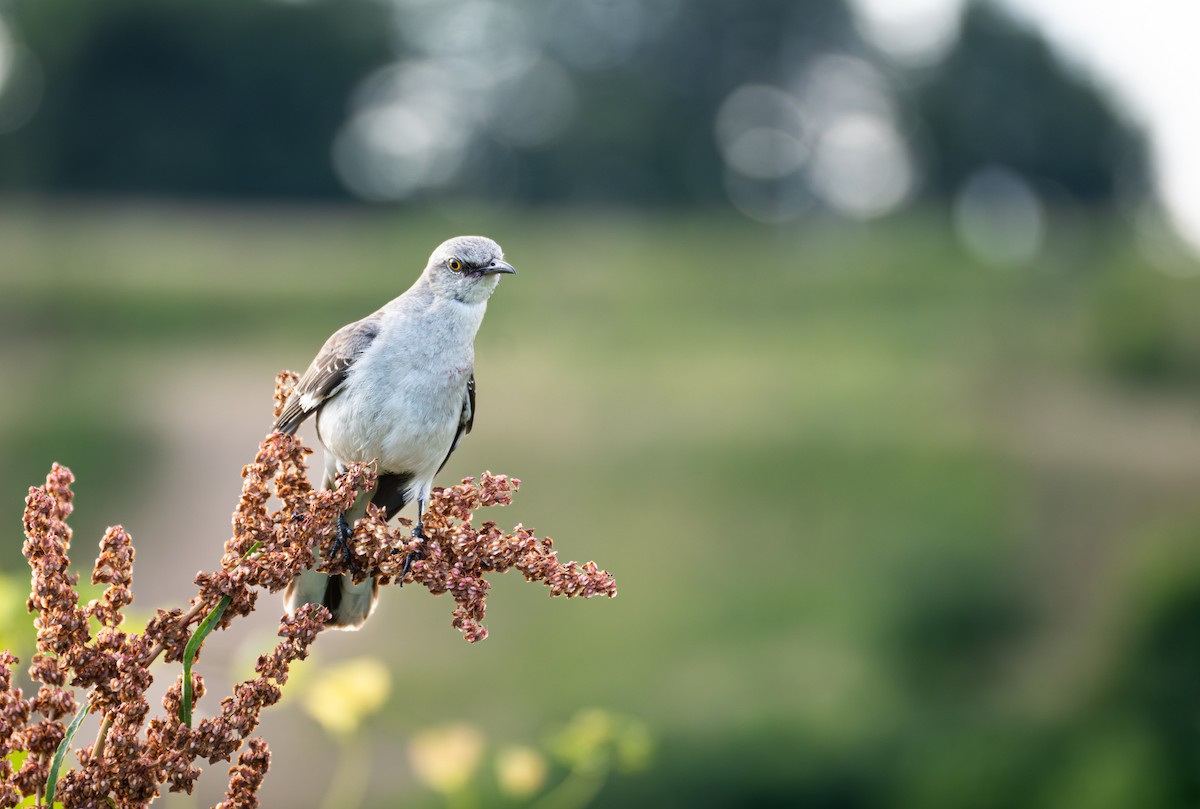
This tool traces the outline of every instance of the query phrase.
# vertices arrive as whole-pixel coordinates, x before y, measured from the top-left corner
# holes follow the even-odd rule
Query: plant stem
[[[57,783],[62,766],[76,733],[89,710],[89,703],[85,702],[79,708],[65,731],[64,737],[58,746],[49,766],[47,780],[45,786],[45,802],[48,806],[53,807],[57,787]],[[42,805],[42,788],[38,786],[37,805]]]
[[[191,672],[193,663],[204,641],[220,620],[225,610],[231,602],[231,596],[225,595],[200,623],[185,647],[183,658],[183,668],[181,702],[179,714],[180,721],[188,728],[192,728],[192,704],[194,697],[194,685]]]
[[[602,768],[586,772],[574,770],[560,783],[556,787],[532,804],[531,809],[579,809],[588,805],[596,796],[604,784],[607,774],[607,768]]]
[[[450,809],[476,809],[479,805],[479,799],[477,793],[469,786],[465,786],[461,789],[446,795],[446,806]]]
[[[181,616],[179,620],[183,627],[187,627],[196,617],[198,617],[204,606],[204,602],[198,602],[192,606],[190,610]],[[160,642],[148,652],[143,661],[143,665],[149,666],[165,650],[165,644]]]
[[[362,805],[366,790],[366,785],[370,770],[368,752],[362,744],[349,737],[342,737],[338,746],[339,754],[334,772],[330,779],[328,788],[320,805],[320,809],[354,809]]]
[[[103,758],[106,745],[107,736],[112,724],[112,719],[111,715],[105,715],[101,723],[96,740],[93,747],[92,756],[92,760],[99,760]]]

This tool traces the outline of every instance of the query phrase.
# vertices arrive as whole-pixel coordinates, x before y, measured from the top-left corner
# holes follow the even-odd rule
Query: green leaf
[[[61,741],[51,762],[47,779],[45,803],[46,806],[53,806],[59,772],[66,754],[70,750],[73,739],[89,709],[89,705],[85,702],[78,710],[68,727],[63,740]]]
[[[223,596],[219,602],[201,622],[185,647],[183,661],[183,678],[182,697],[179,718],[189,729],[192,725],[192,715],[193,689],[191,670],[195,657],[208,634],[213,630],[231,601],[230,596]]]
[[[201,622],[185,647],[183,661],[183,676],[182,697],[179,718],[189,729],[192,725],[192,706],[194,689],[191,674],[192,664],[204,640],[213,630],[231,601],[230,596],[223,596],[216,606]],[[259,550],[264,543],[256,540],[241,558],[246,559]]]

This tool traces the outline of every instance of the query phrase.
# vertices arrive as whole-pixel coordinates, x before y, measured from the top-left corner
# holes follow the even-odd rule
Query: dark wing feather
[[[348,371],[379,333],[381,314],[377,312],[368,317],[342,327],[328,339],[298,383],[274,425],[274,430],[293,434],[302,422],[320,407],[325,400],[336,394],[345,380]]]
[[[460,419],[455,436],[445,458],[439,468],[439,473],[446,464],[453,453],[457,448],[463,436],[471,431],[475,413],[476,391],[475,379],[473,373],[468,378],[466,389],[464,393],[462,410],[460,414]]]
[[[464,409],[463,414],[460,420],[460,431],[456,434],[455,443],[455,447],[464,433],[470,433],[472,429],[475,411],[476,395],[476,385],[473,373],[471,373],[468,380],[466,401],[464,403]]]

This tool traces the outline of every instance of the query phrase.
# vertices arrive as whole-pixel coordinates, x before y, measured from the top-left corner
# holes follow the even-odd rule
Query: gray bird
[[[436,247],[420,277],[406,292],[366,318],[342,327],[327,340],[295,388],[273,428],[293,435],[301,423],[315,413],[317,436],[325,451],[323,487],[332,488],[334,479],[351,462],[378,462],[378,483],[339,518],[339,543],[345,552],[356,520],[365,515],[368,502],[384,509],[388,520],[414,499],[419,511],[413,535],[424,539],[421,520],[436,475],[472,427],[475,413],[474,339],[501,274],[515,274],[496,241],[478,236],[459,236]],[[285,594],[289,612],[306,603],[323,603],[334,616],[329,626],[352,629],[361,625],[375,608],[379,588],[373,578],[356,585],[348,576],[330,576],[309,568],[294,580]]]

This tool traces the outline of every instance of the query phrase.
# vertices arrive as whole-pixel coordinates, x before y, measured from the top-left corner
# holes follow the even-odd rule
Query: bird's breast
[[[349,375],[342,391],[326,403],[319,416],[318,429],[322,442],[339,460],[369,462],[378,459],[382,471],[413,473],[418,477],[432,476],[450,449],[460,419],[467,376],[471,365],[461,357],[415,363],[410,358],[381,356],[370,362],[360,362]]]

